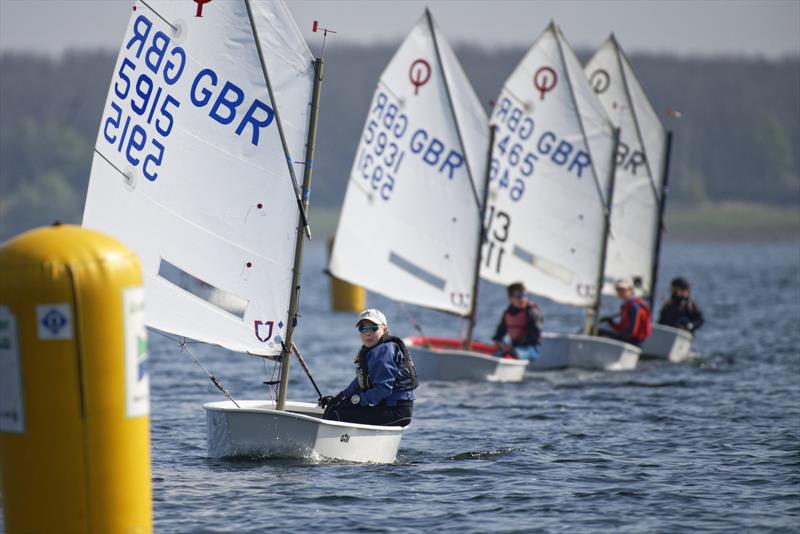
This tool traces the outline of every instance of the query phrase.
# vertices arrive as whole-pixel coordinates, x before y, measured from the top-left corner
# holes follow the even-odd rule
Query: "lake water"
[[[674,275],[687,276],[708,321],[694,343],[702,357],[686,365],[644,361],[632,372],[565,371],[529,373],[523,384],[422,383],[412,424],[405,433],[397,462],[389,466],[291,460],[223,460],[206,458],[204,402],[224,399],[197,366],[162,335],[150,334],[152,453],[154,525],[158,532],[366,531],[371,532],[457,531],[462,532],[563,532],[800,531],[800,246],[793,244],[667,244],[662,257],[660,294]],[[297,342],[322,391],[333,395],[354,377],[352,358],[359,345],[352,314],[330,313],[324,249],[316,243],[307,249]],[[273,373],[273,363],[207,346],[194,346],[197,356],[226,386],[236,399],[258,399],[269,395],[262,381]],[[458,319],[370,295],[370,305],[384,310],[395,335],[414,334],[408,316],[422,324],[427,335],[459,335],[464,327]],[[504,288],[482,284],[477,336],[489,338],[505,304]],[[541,300],[548,331],[573,332],[581,326],[582,311]],[[293,364],[289,398],[312,401],[316,396],[301,369]],[[619,305],[612,297],[603,307],[609,313]]]
[[[206,458],[204,402],[223,399],[198,367],[163,337],[151,334],[151,378],[154,520],[156,531],[252,532],[281,531],[457,531],[478,532],[577,531],[667,532],[684,531],[800,531],[800,248],[795,244],[667,244],[662,258],[661,293],[672,276],[687,276],[708,320],[694,344],[702,357],[689,365],[642,362],[633,372],[592,372],[573,370],[528,374],[523,384],[424,383],[419,387],[414,420],[405,434],[395,465],[361,465],[290,460],[214,460]],[[352,314],[330,313],[324,248],[314,244],[306,250],[298,343],[322,391],[334,394],[353,378],[352,358],[359,345]],[[266,398],[264,361],[201,346],[195,352],[236,398]],[[383,308],[396,335],[413,334],[407,315],[424,325],[426,334],[455,335],[464,328],[457,319],[370,295],[370,305]],[[502,287],[482,285],[478,336],[489,338],[505,301]],[[581,325],[581,311],[543,301],[547,330],[570,332]],[[297,364],[292,367],[290,399],[312,401],[316,395]],[[619,305],[612,297],[605,306],[609,312]]]

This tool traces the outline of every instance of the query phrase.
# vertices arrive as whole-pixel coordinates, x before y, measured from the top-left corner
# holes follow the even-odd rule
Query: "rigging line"
[[[191,350],[186,342],[185,338],[178,339],[158,330],[152,329],[150,330],[165,337],[178,344],[181,352],[185,352],[191,356],[194,361],[207,375],[215,386],[238,408],[240,408],[240,406],[227,390],[221,382],[212,374],[208,370],[197,358]]]
[[[482,254],[483,244],[488,241],[488,228],[484,227],[486,216],[486,211],[488,204],[489,178],[493,150],[497,128],[497,125],[489,125],[489,139],[486,166],[484,170],[484,181],[482,193],[482,197],[483,203],[480,210],[479,221],[479,234],[478,238],[475,262],[473,270],[472,293],[467,329],[464,339],[464,345],[467,350],[470,349],[474,332],[474,328],[477,316],[477,309],[479,293],[480,275],[480,271],[482,260]]]
[[[415,320],[408,310],[406,304],[400,301],[400,306],[401,310],[407,321],[411,324],[414,329],[418,331],[423,338],[427,337],[424,332],[421,325]]]
[[[262,383],[267,386],[268,394],[273,401],[276,401],[277,397],[277,389],[280,383],[280,379],[276,380],[276,371],[278,368],[277,361],[273,361],[273,365],[270,371],[268,364],[268,360],[264,360],[266,374],[269,376],[269,380],[264,380]]]
[[[405,100],[401,97],[388,86],[388,84],[381,79],[379,79],[377,85],[382,87],[388,92],[399,102],[403,104],[404,104]]]
[[[139,0],[139,2],[149,9],[153,13],[165,23],[171,27],[174,32],[178,33],[178,28],[166,19],[153,8],[144,0]]]
[[[532,104],[529,100],[524,99],[511,90],[509,86],[505,86],[501,88],[501,94],[503,90],[508,93],[513,99],[517,101],[517,103],[527,111],[528,111]]]
[[[295,195],[301,221],[307,238],[311,240],[311,233],[298,182],[294,171],[292,158],[289,152],[288,147],[279,114],[277,102],[274,95],[262,49],[253,14],[250,0],[245,0],[246,7],[250,24],[254,39],[261,68],[267,88],[270,100],[273,106],[274,118],[278,131],[287,164]]]
[[[461,146],[465,162],[471,191],[473,195],[479,214],[482,210],[482,203],[475,186],[470,163],[458,119],[453,104],[453,100],[448,80],[445,71],[439,48],[435,29],[430,11],[426,7],[425,14],[432,37],[434,48],[445,89],[447,94],[449,107],[456,129],[459,142]]]
[[[126,182],[131,178],[126,174],[126,173],[121,170],[113,163],[103,154],[102,154],[95,146],[94,151],[96,153],[102,158],[114,169],[125,178]]]
[[[294,353],[303,369],[311,382],[318,395],[321,400],[323,396],[315,381],[312,376],[309,368],[300,353],[299,350],[294,342],[292,342],[291,347],[292,354]]]

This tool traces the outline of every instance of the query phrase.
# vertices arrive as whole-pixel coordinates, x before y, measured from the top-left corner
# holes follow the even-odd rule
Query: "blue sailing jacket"
[[[369,388],[365,390],[361,388],[358,378],[354,379],[346,389],[342,392],[345,398],[345,402],[350,402],[351,396],[357,393],[360,397],[359,406],[376,406],[382,403],[388,406],[394,406],[400,400],[416,400],[415,394],[404,374],[401,370],[403,366],[403,352],[394,341],[378,343],[366,353],[366,358]]]

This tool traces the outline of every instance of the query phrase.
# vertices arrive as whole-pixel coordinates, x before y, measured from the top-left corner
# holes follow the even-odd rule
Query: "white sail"
[[[299,212],[288,164],[303,160],[313,80],[313,58],[283,2],[251,1],[252,21],[245,0],[203,3],[150,0],[136,3],[111,82],[97,138],[83,220],[83,225],[108,233],[130,246],[141,258],[148,298],[147,325],[180,335],[259,355],[280,354],[280,340],[285,334]],[[253,34],[258,34],[275,100],[271,100]],[[289,154],[283,148],[274,112],[279,113]]]
[[[493,149],[487,215],[488,240],[484,246],[481,277],[503,285],[522,280],[529,291],[562,303],[589,307],[594,301],[600,272],[606,208],[610,185],[614,133],[612,124],[585,77],[580,64],[557,26],[552,23],[541,35],[506,82],[495,104],[491,121],[498,128]]]
[[[482,190],[488,138],[486,115],[454,53],[426,12],[402,44],[382,74],[370,105],[366,123],[351,172],[330,263],[330,271],[336,276],[396,300],[465,315],[469,312],[480,229],[479,195]]]
[[[624,276],[641,279],[641,291],[649,295],[652,289],[651,269],[654,259],[659,220],[659,202],[663,186],[662,172],[666,132],[661,122],[634,73],[628,60],[612,34],[585,66],[585,73],[615,126],[621,128],[614,189],[609,240],[607,246],[604,293],[614,294],[613,279]]]

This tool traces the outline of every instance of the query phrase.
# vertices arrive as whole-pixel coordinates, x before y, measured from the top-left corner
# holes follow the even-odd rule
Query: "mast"
[[[302,189],[302,198],[298,190],[293,164],[288,148],[267,68],[252,10],[250,0],[245,0],[246,7],[262,71],[271,101],[273,105],[274,116],[284,152],[298,205],[298,227],[296,238],[292,282],[290,288],[290,302],[287,323],[286,337],[281,355],[281,375],[276,407],[279,411],[284,409],[288,382],[293,330],[295,326],[299,300],[300,278],[304,245],[304,233],[310,237],[310,232],[306,216],[308,204],[313,165],[313,159],[319,103],[319,97],[322,75],[322,59],[316,58],[314,65],[315,74],[307,138],[304,177]]]
[[[490,125],[488,152],[486,163],[484,187],[483,186],[480,208],[479,234],[477,242],[477,247],[473,277],[472,295],[466,335],[464,341],[464,349],[470,350],[473,337],[473,333],[476,320],[480,275],[481,259],[481,253],[486,234],[486,230],[484,226],[485,215],[488,202],[489,177],[493,148],[497,127],[494,125]]]
[[[601,303],[605,272],[605,265],[610,225],[610,216],[612,207],[618,146],[620,135],[620,128],[614,128],[611,156],[611,163],[609,173],[609,190],[606,207],[606,216],[604,220],[603,238],[601,244],[600,266],[596,286],[595,301],[591,308],[587,309],[584,330],[585,335],[592,335],[596,333],[597,329],[597,316]]]
[[[468,328],[464,343],[465,348],[469,349],[472,339],[476,315],[481,253],[484,236],[485,199],[488,192],[488,174],[490,167],[490,159],[487,160],[486,177],[482,198],[478,196],[467,152],[456,112],[453,105],[453,100],[440,51],[435,29],[430,11],[426,7],[425,14],[432,37],[435,53],[448,99],[449,107],[464,158],[471,190],[479,213],[479,233],[477,241],[477,251],[473,279],[472,295],[468,320]],[[490,129],[489,159],[491,155],[495,128]]]
[[[276,404],[278,410],[284,410],[288,384],[293,332],[296,325],[299,300],[301,270],[305,239],[301,226],[305,220],[309,202],[315,148],[321,84],[323,76],[323,59],[317,57],[314,64],[314,72],[315,72],[305,156],[305,164],[302,188],[302,197],[303,201],[298,219],[298,228],[296,236],[295,250],[289,310],[287,322],[286,338],[284,342],[284,349],[281,355],[281,369],[280,382]]]
[[[668,191],[668,184],[673,132],[669,130],[666,137],[664,156],[664,163],[662,169],[662,188],[659,197],[658,215],[656,227],[656,238],[654,248],[653,261],[651,271],[651,290],[648,300],[651,311],[655,303],[656,289],[656,285],[660,256],[661,243],[663,232],[663,224],[667,193]]]

